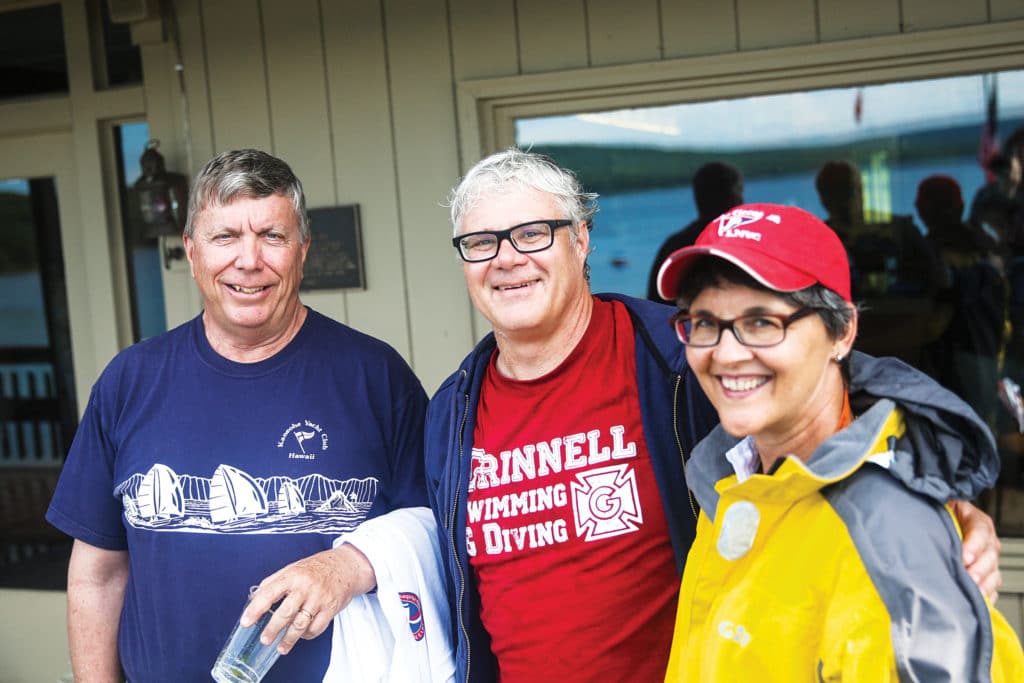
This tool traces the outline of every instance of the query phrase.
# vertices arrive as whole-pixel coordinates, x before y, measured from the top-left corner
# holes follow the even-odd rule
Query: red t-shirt
[[[469,485],[467,532],[471,568],[481,596],[481,620],[491,636],[502,683],[549,681],[662,681],[670,650],[679,581],[661,500],[644,439],[636,382],[633,326],[624,304],[595,300],[592,319],[582,341],[556,370],[536,380],[519,381],[500,376],[493,356],[483,384],[474,439],[472,474]]]

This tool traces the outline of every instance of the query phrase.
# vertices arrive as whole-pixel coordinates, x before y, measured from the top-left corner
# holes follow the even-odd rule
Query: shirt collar
[[[751,436],[747,436],[726,452],[725,456],[732,466],[737,477],[738,482],[742,483],[758,470],[760,463],[759,454]]]

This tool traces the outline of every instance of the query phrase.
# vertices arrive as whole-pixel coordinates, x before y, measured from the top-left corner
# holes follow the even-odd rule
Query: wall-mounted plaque
[[[360,219],[358,205],[347,205],[312,209],[308,211],[312,236],[312,241],[304,268],[304,277],[300,289],[305,291],[327,289],[366,289],[362,253]]]

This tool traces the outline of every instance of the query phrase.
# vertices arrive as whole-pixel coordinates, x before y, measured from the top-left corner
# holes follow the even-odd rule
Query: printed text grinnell
[[[609,427],[611,445],[602,445],[602,431],[597,429],[561,437],[500,452],[498,457],[475,447],[472,452],[472,471],[469,483],[469,491],[494,487],[511,483],[534,479],[563,471],[568,471],[608,461],[635,457],[637,452],[636,442],[625,440],[623,425]]]

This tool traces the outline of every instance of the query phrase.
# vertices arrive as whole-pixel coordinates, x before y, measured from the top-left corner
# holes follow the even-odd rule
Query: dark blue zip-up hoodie
[[[437,519],[441,551],[444,557],[448,596],[452,613],[453,641],[456,645],[456,682],[484,683],[496,680],[497,665],[490,649],[490,639],[479,620],[479,595],[472,577],[466,545],[466,502],[479,394],[486,369],[496,344],[493,333],[483,339],[454,374],[442,383],[428,405],[424,442],[429,501]],[[685,352],[668,323],[674,308],[617,294],[600,294],[597,298],[623,302],[631,314],[635,333],[637,383],[645,437],[662,500],[679,573],[695,535],[696,514],[684,477],[684,462],[697,442],[717,424],[717,416],[685,361]]]

